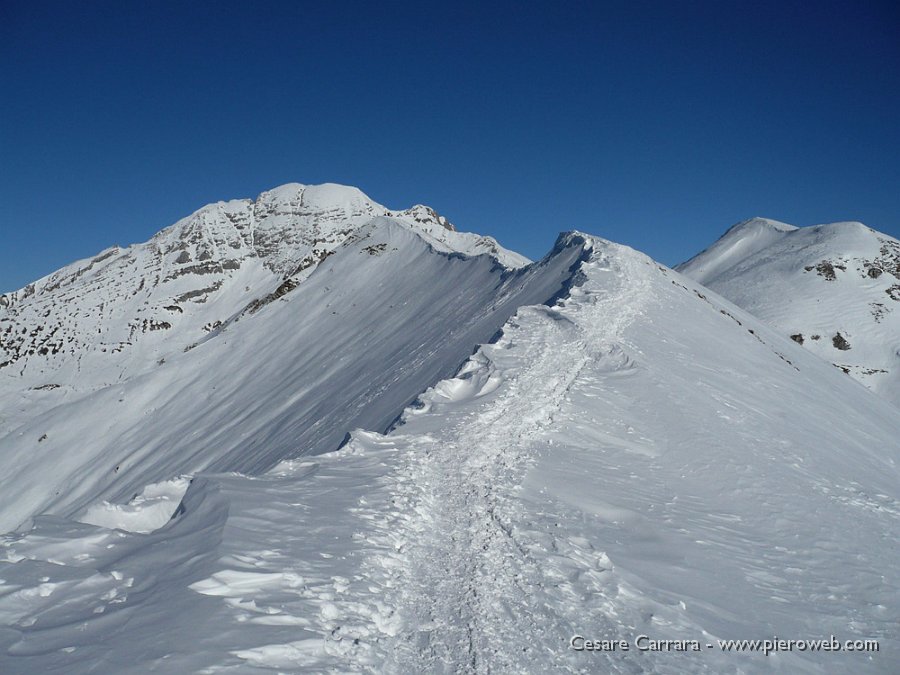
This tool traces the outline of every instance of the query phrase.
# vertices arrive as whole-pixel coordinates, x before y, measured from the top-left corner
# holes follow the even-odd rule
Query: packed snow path
[[[643,286],[629,283],[628,271],[612,270],[594,261],[585,265],[612,278],[602,295],[573,289],[571,295],[580,298],[570,311],[580,315],[577,322],[568,317],[566,308],[532,307],[520,312],[530,318],[525,328],[513,321],[501,343],[483,350],[496,370],[475,392],[472,383],[463,380],[456,386],[477,397],[490,393],[499,376],[505,380],[501,394],[458,416],[439,441],[428,436],[411,444],[414,451],[406,455],[405,480],[398,481],[392,502],[406,505],[387,527],[398,554],[385,561],[396,570],[394,602],[404,620],[396,641],[388,650],[389,670],[400,672],[505,672],[527,670],[537,654],[550,652],[542,642],[572,631],[571,617],[549,614],[533,603],[539,589],[552,583],[540,570],[555,568],[544,552],[528,551],[536,545],[517,531],[523,515],[515,512],[514,488],[521,483],[536,440],[548,426],[571,386],[587,364],[608,363],[611,370],[624,366],[617,344],[622,329],[640,309],[647,293]],[[504,352],[519,341],[540,347],[537,353],[505,357]],[[587,565],[602,581],[603,553]],[[559,551],[564,542],[551,541],[549,548],[564,556],[572,551]],[[597,328],[589,333],[582,330],[585,325]]]

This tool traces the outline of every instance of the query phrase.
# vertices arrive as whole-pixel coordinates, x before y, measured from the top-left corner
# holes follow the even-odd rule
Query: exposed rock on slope
[[[720,294],[752,313],[889,400],[900,406],[900,241],[855,222],[846,222],[800,228],[756,217],[735,226],[709,248],[676,269]]]

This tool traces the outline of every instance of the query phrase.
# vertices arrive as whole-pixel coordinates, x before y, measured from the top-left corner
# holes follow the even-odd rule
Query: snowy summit
[[[675,269],[729,299],[900,407],[900,241],[856,222],[843,222],[800,228],[770,220],[755,218],[734,226],[709,248]]]

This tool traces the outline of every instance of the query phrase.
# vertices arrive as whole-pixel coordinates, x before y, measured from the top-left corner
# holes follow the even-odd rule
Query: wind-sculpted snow
[[[900,241],[856,223],[839,223],[801,228],[758,218],[736,225],[708,249],[676,269],[734,302],[890,401],[900,406]]]
[[[894,672],[900,653],[895,623],[900,607],[896,543],[900,538],[897,410],[795,344],[702,287],[626,248],[575,234],[560,241],[556,254],[574,250],[563,293],[552,306],[520,307],[494,343],[482,346],[455,375],[425,390],[387,435],[360,430],[337,452],[282,462],[266,475],[208,474],[196,476],[173,520],[151,534],[127,533],[55,518],[38,519],[33,530],[0,541],[0,617],[0,664],[5,672],[466,672],[617,673]],[[728,652],[718,648],[719,639],[825,639],[878,639],[879,652]],[[579,635],[590,640],[625,640],[629,651],[578,652],[571,639]],[[640,651],[651,642],[699,646],[699,651]]]

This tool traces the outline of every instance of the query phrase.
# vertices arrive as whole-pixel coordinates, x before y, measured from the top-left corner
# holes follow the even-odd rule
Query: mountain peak
[[[727,230],[723,237],[740,233],[763,229],[764,230],[772,230],[780,232],[788,232],[798,229],[797,227],[780,221],[764,217],[756,216],[737,223]]]
[[[768,218],[754,217],[733,225],[712,245],[686,262],[679,264],[675,269],[688,275],[704,285],[732,266],[761,250],[798,228],[792,225]]]
[[[431,208],[420,204],[404,211],[391,211],[369,198],[359,188],[331,183],[312,185],[288,183],[263,192],[257,198],[212,202],[157,233],[148,241],[122,249],[113,247],[96,256],[73,263],[13,293],[0,295],[0,370],[32,371],[38,386],[59,368],[83,368],[86,364],[119,362],[129,369],[132,357],[145,366],[166,354],[191,347],[243,313],[279,298],[309,277],[327,257],[376,232],[400,227],[437,251],[471,256],[488,255],[506,268],[523,267],[529,260],[503,248],[491,237],[456,231],[450,222]],[[141,352],[152,356],[141,361]],[[67,319],[62,308],[71,309]]]
[[[384,212],[385,208],[371,199],[357,187],[333,183],[306,185],[298,183],[290,183],[262,192],[257,202],[274,203],[292,203],[311,211],[317,210],[326,211],[333,209],[339,209],[349,212],[361,211],[370,212]]]
[[[769,323],[781,332],[891,401],[900,404],[900,365],[895,338],[900,328],[900,242],[859,222],[844,221],[799,228],[763,219],[751,219],[735,226],[707,249],[676,269]]]
[[[410,217],[416,222],[422,224],[432,224],[437,225],[451,232],[457,231],[451,222],[446,217],[439,215],[433,208],[418,204],[400,213],[403,215]]]

